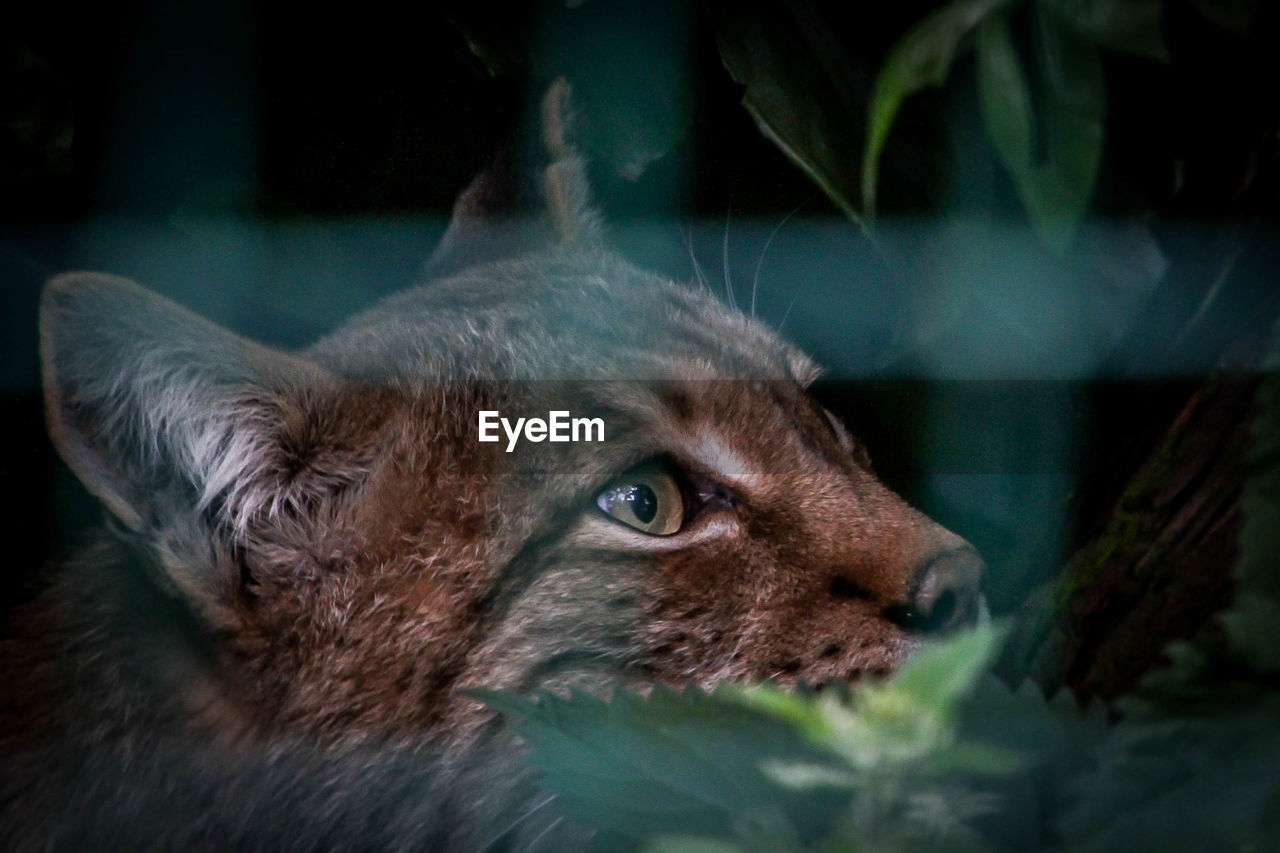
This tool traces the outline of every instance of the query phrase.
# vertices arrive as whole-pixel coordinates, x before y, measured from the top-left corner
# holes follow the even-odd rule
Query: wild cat
[[[8,848],[567,849],[589,835],[538,806],[512,736],[465,691],[478,687],[505,689],[711,684],[721,679],[838,680],[893,668],[923,635],[975,619],[982,562],[964,540],[910,508],[875,478],[857,441],[805,393],[817,367],[772,331],[695,288],[640,271],[608,250],[588,195],[583,163],[564,139],[564,84],[547,97],[541,217],[519,237],[482,219],[489,186],[481,179],[460,200],[427,282],[393,296],[299,353],[278,352],[243,339],[128,281],[104,274],[72,272],[51,281],[43,297],[41,334],[49,431],[62,457],[110,514],[101,536],[79,559],[49,571],[42,593],[13,617],[1,654],[0,843]],[[481,441],[484,411],[514,421],[570,416],[601,424],[600,440]]]

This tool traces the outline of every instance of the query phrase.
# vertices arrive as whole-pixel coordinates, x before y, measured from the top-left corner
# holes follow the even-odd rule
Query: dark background
[[[234,1],[215,4],[123,3],[30,5],[5,11],[0,60],[0,397],[0,477],[10,498],[3,516],[11,556],[5,597],[17,598],[34,567],[75,547],[98,512],[47,443],[40,403],[35,310],[43,280],[61,270],[90,267],[131,277],[244,334],[284,347],[301,347],[344,317],[410,282],[442,231],[455,195],[501,151],[526,151],[533,105],[549,80],[563,72],[574,78],[582,139],[613,240],[632,260],[684,280],[700,274],[787,334],[831,368],[817,392],[865,441],[884,480],[976,544],[993,565],[988,594],[997,613],[1012,609],[1100,525],[1130,475],[1203,377],[1255,343],[1274,307],[1275,137],[1274,14],[1262,6],[1245,31],[1206,26],[1199,3],[1168,3],[1166,28],[1175,58],[1166,66],[1119,60],[1111,65],[1107,161],[1090,222],[1105,237],[1139,221],[1163,254],[1164,273],[1127,304],[1100,285],[1048,310],[1033,303],[1027,313],[1061,312],[1063,329],[1090,312],[1117,327],[1100,356],[1071,344],[1019,348],[1001,328],[963,320],[943,324],[943,334],[887,360],[913,315],[911,287],[807,177],[761,134],[717,51],[714,22],[732,14],[709,4],[595,2],[578,14],[558,6],[357,4],[338,8]],[[881,226],[908,245],[926,244],[970,211],[976,193],[1003,223],[1016,219],[1015,193],[975,137],[973,96],[956,86],[909,102],[886,169]],[[910,1],[847,21],[835,4],[783,4],[796,19],[816,13],[853,59],[839,71],[864,89],[892,40],[934,4]],[[1010,243],[990,246],[992,277],[1020,278],[1014,257],[1026,236],[1011,231]],[[986,268],[954,270],[963,287],[946,291],[965,305],[1006,298],[965,290]],[[1037,292],[1036,274],[1018,292]]]

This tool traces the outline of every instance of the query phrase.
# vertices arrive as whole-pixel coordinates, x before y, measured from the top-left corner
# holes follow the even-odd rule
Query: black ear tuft
[[[571,90],[566,78],[559,78],[551,85],[542,103],[542,122],[543,144],[551,161],[544,173],[544,192],[548,213],[556,233],[561,241],[567,243],[594,242],[600,239],[600,225],[598,215],[592,206],[590,188],[585,163],[568,141],[571,119]]]

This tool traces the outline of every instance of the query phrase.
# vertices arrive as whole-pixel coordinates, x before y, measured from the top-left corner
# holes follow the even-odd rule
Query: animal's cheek
[[[817,685],[829,680],[854,680],[866,674],[885,674],[899,665],[911,645],[903,631],[865,608],[803,595],[747,596],[742,588],[730,588],[719,595],[703,593],[661,598],[649,613],[644,632],[650,667],[658,680],[709,684],[724,678],[749,681],[772,680],[788,685],[800,680]]]
[[[816,685],[829,680],[855,680],[867,674],[885,674],[900,664],[909,646],[906,635],[895,626],[860,608],[818,601],[776,614],[774,620],[761,613],[758,622],[761,626],[757,642],[743,651],[751,656],[751,677],[771,678],[788,683],[800,680]]]
[[[702,543],[697,546],[653,556],[643,570],[642,583],[651,604],[650,611],[657,617],[681,616],[683,612],[692,610],[702,612],[746,607],[752,600],[753,575],[750,560],[734,540]]]
[[[794,561],[779,560],[770,550],[752,548],[753,539],[744,536],[654,558],[641,575],[645,578],[643,635],[651,669],[659,680],[709,682],[719,678],[819,683],[830,679],[851,680],[867,673],[885,673],[897,667],[912,644],[902,629],[885,618],[882,605],[871,596],[839,594],[829,589],[829,573],[813,573]]]

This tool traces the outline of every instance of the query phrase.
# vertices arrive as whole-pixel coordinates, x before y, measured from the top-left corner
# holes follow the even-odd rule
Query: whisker
[[[504,828],[478,849],[483,853],[488,850],[519,825],[555,800],[557,795],[553,794],[548,796],[527,810]]]
[[[1001,588],[993,584],[984,584],[982,591],[986,596],[998,596],[1012,602],[1023,602],[1026,598],[1025,594],[1021,595]]]
[[[731,213],[731,205],[729,209],[726,213],[726,217],[722,248],[722,260],[725,286],[728,300],[730,307],[737,310],[736,300],[734,294],[731,282],[729,259],[729,233]]]
[[[564,817],[558,817],[553,821],[532,839],[523,849],[525,851],[534,851],[537,845],[547,834],[564,821]]]
[[[770,245],[781,229],[797,212],[812,200],[815,196],[811,195],[804,199],[789,212],[775,227],[767,239],[762,249],[754,272],[751,295],[751,317],[756,315],[756,300],[760,275],[763,263]]]
[[[779,323],[777,331],[781,334],[787,318],[795,304],[803,288],[805,280],[803,280],[798,284],[791,300]]]
[[[694,250],[692,236],[692,227],[685,229],[683,233],[684,242],[690,257],[695,277],[702,289],[709,292],[711,288],[700,263]]]

